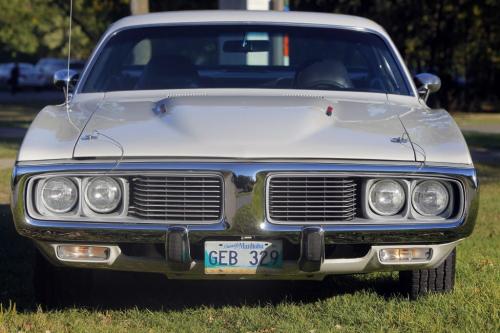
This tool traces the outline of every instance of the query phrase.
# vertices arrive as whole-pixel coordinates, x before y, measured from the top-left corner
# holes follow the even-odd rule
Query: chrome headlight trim
[[[28,165],[18,165],[13,196],[13,209],[16,215],[25,214],[26,218],[35,223],[52,220],[56,226],[81,222],[89,225],[107,225],[112,222],[118,226],[126,223],[149,224],[153,226],[180,224],[175,221],[158,221],[129,218],[126,214],[110,216],[98,214],[91,217],[77,216],[48,218],[37,213],[30,206],[33,190],[28,188],[34,179],[60,175],[89,177],[106,174],[111,176],[125,178],[142,173],[155,174],[191,172],[203,174],[220,175],[224,182],[223,218],[219,221],[210,225],[232,223],[239,208],[235,205],[249,196],[253,197],[265,190],[264,181],[255,183],[256,179],[265,179],[274,174],[322,174],[326,173],[366,179],[392,178],[421,180],[426,179],[437,179],[454,184],[460,205],[454,208],[452,216],[448,218],[437,218],[413,217],[412,209],[404,210],[404,216],[393,218],[361,218],[346,222],[324,224],[353,230],[359,228],[393,228],[402,227],[411,229],[416,228],[453,228],[462,223],[463,219],[477,215],[477,181],[474,168],[457,168],[432,166],[422,167],[410,165],[378,165],[318,163],[266,162],[254,162],[250,163],[236,162],[124,162],[112,172],[108,170],[115,164],[109,163],[84,163]],[[256,208],[251,213],[255,215],[254,220],[260,230],[276,228],[278,223],[269,220],[265,211],[266,196],[265,200],[254,200],[250,203]],[[247,179],[250,183],[243,187],[234,180]],[[124,211],[127,211],[128,198],[124,199]],[[124,195],[128,195],[128,185],[126,181]],[[299,227],[300,224],[294,225],[288,224],[287,228]],[[246,196],[235,194],[237,189]],[[468,205],[475,200],[470,210]]]
[[[437,221],[444,223],[452,223],[463,214],[466,200],[464,186],[460,180],[442,177],[434,177],[422,175],[408,175],[406,176],[388,176],[392,179],[396,178],[403,185],[406,195],[406,202],[403,208],[396,215],[390,216],[386,216],[380,215],[373,211],[368,201],[371,185],[379,180],[388,179],[388,177],[367,179],[363,185],[364,198],[361,199],[362,205],[363,216],[377,223],[391,223],[395,222],[406,223],[433,223]],[[425,181],[436,181],[446,187],[449,195],[449,201],[446,209],[440,215],[424,215],[419,213],[415,208],[413,204],[413,193],[416,186]]]
[[[53,172],[34,175],[26,179],[25,200],[27,214],[31,217],[37,220],[67,221],[97,223],[101,222],[110,223],[164,224],[187,224],[214,225],[224,221],[225,203],[224,199],[225,187],[225,178],[221,172],[195,171],[184,170],[182,171],[174,171],[170,170],[163,172],[159,171],[139,172],[101,172],[93,170],[89,172],[82,171],[66,172]],[[155,175],[163,176],[166,175],[183,175],[188,174],[191,176],[215,176],[221,180],[222,188],[221,217],[212,221],[192,221],[188,222],[180,220],[165,220],[143,219],[133,216],[129,214],[130,200],[130,186],[129,179],[140,174]],[[57,215],[50,215],[40,214],[35,204],[35,196],[33,193],[37,183],[47,178],[55,177],[62,176],[74,178],[79,184],[79,202],[73,214]],[[118,182],[122,191],[121,201],[117,208],[109,213],[100,213],[92,210],[85,199],[85,193],[90,180],[104,176],[109,176]]]
[[[394,173],[390,172],[384,173],[375,173],[368,171],[349,172],[343,171],[307,172],[309,171],[297,172],[276,171],[266,173],[265,190],[265,205],[266,221],[278,225],[305,225],[318,224],[318,222],[282,222],[271,219],[269,197],[270,199],[269,186],[270,179],[276,176],[298,176],[306,174],[312,176],[322,176],[330,174],[339,177],[345,177],[358,178],[362,184],[358,201],[360,204],[360,215],[349,221],[331,221],[322,223],[326,225],[388,225],[401,224],[414,225],[440,223],[444,225],[452,225],[460,219],[464,213],[466,200],[465,193],[465,186],[459,179],[441,174],[425,173],[420,174],[416,173]],[[439,216],[425,216],[421,215],[412,207],[410,195],[412,192],[415,184],[425,180],[436,180],[445,184],[449,184],[450,188],[456,188],[456,195],[450,196],[450,202],[454,202],[457,198],[455,206],[450,204],[446,214]],[[391,216],[385,216],[375,213],[370,207],[368,201],[368,191],[373,183],[385,179],[391,179],[396,181],[402,185],[404,189],[406,197],[405,204],[401,210],[396,214]]]
[[[111,176],[119,184],[121,191],[121,199],[116,209],[109,213],[99,213],[91,209],[86,202],[84,191],[89,180],[96,177],[89,175],[82,175],[62,173],[49,173],[47,174],[41,174],[34,176],[27,180],[26,193],[26,209],[29,215],[35,218],[43,220],[71,220],[75,219],[82,220],[88,218],[104,217],[107,218],[122,217],[126,214],[128,206],[128,182],[124,177]],[[69,179],[76,185],[78,194],[76,202],[70,210],[65,212],[59,213],[52,212],[46,208],[41,199],[41,190],[46,181],[60,177]]]

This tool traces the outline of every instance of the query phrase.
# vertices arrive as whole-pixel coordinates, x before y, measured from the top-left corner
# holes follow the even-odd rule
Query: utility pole
[[[271,3],[272,10],[279,11],[283,11],[285,6],[284,1],[285,0],[272,0]]]
[[[145,14],[149,13],[149,0],[130,0],[130,11],[132,15],[136,15]]]

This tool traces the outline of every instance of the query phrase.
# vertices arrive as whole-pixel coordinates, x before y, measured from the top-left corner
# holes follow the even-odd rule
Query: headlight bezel
[[[116,209],[109,213],[99,213],[92,210],[86,202],[84,191],[89,180],[103,176],[102,174],[88,174],[76,175],[60,174],[54,173],[35,176],[29,179],[26,188],[26,202],[27,210],[30,216],[43,220],[47,219],[58,220],[78,219],[91,221],[97,219],[107,219],[122,218],[127,216],[129,197],[129,187],[127,177],[116,175],[109,175],[112,179],[116,181],[120,187],[121,193],[121,199]],[[62,177],[70,179],[77,186],[77,201],[73,208],[69,211],[64,213],[55,213],[47,209],[43,203],[41,197],[41,190],[44,184],[49,180],[58,177]]]
[[[373,178],[369,178],[363,181],[362,191],[363,195],[362,203],[361,207],[363,216],[369,220],[378,221],[382,223],[432,223],[438,221],[453,221],[455,217],[461,214],[465,201],[463,190],[463,186],[459,180],[449,178],[422,176],[417,175],[407,176],[403,175],[399,176],[388,175],[383,177]],[[394,215],[381,215],[374,211],[369,204],[369,195],[371,187],[377,182],[383,180],[395,180],[403,186],[406,197],[405,205],[400,212]],[[413,204],[413,192],[416,186],[421,183],[429,180],[436,181],[445,186],[448,192],[449,199],[447,208],[440,215],[424,215],[419,213],[415,208]]]

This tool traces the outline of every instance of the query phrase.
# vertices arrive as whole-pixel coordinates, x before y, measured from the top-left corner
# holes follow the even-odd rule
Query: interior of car
[[[181,34],[175,34],[177,28],[165,27],[134,29],[139,31],[125,31],[112,38],[98,56],[84,85],[83,91],[107,91],[208,88],[245,88],[361,91],[408,94],[408,87],[390,50],[379,37],[369,33],[334,29],[322,29],[322,34],[314,33],[314,38],[309,38],[310,28],[294,28],[284,31],[274,31],[275,27],[239,27],[242,31],[224,26],[220,30],[211,26],[204,31],[191,27]]]

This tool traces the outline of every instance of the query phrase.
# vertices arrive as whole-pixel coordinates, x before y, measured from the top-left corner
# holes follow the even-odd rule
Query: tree
[[[293,10],[323,11],[362,16],[372,19],[387,29],[406,61],[411,71],[415,72],[428,71],[438,74],[444,83],[438,96],[441,107],[474,110],[478,108],[478,103],[486,99],[498,100],[497,88],[500,84],[500,26],[498,18],[500,11],[500,0],[400,0],[396,1],[376,0],[294,0],[291,5]]]
[[[0,2],[0,24],[2,28],[0,32],[0,40],[3,50],[12,54],[20,53],[49,56],[63,56],[67,55],[69,13],[70,2],[66,0],[11,0]],[[72,40],[72,53],[75,58],[86,59],[101,35],[111,23],[124,16],[129,15],[129,5],[128,0],[74,0]]]

